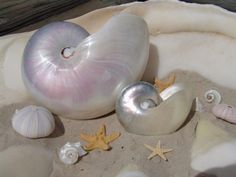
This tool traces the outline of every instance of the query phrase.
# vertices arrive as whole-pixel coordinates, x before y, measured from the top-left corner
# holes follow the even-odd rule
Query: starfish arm
[[[100,128],[98,132],[97,133],[98,136],[105,136],[106,134],[106,128],[104,124],[100,127]]]
[[[120,135],[120,133],[113,133],[113,134],[106,136],[105,137],[105,143],[109,143],[117,139]]]
[[[108,144],[103,141],[100,141],[96,143],[96,148],[104,150],[109,150],[111,148]]]
[[[150,145],[144,144],[145,147],[152,151],[155,151],[155,148],[151,147]]]
[[[161,149],[161,144],[160,139],[157,144],[156,148]]]
[[[89,151],[91,151],[95,149],[96,148],[94,144],[90,143],[91,144],[88,144],[84,146],[84,150]]]
[[[173,151],[173,149],[162,149],[163,154],[164,153],[167,153]]]
[[[153,152],[148,156],[148,160],[149,160],[156,156],[157,154],[154,152]]]
[[[158,154],[163,160],[167,161],[167,159],[163,153],[158,153]]]
[[[87,142],[94,142],[96,140],[96,136],[92,135],[89,135],[81,133],[80,136],[81,139]]]
[[[169,79],[165,82],[158,79],[155,79],[155,84],[154,84],[156,88],[157,88],[161,91],[160,92],[164,90],[168,87],[174,84],[176,76],[175,78],[175,75],[171,75],[173,76],[169,77]]]

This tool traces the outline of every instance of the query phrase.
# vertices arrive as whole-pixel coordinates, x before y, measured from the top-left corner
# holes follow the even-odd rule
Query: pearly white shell
[[[206,92],[204,95],[205,99],[208,103],[218,104],[221,103],[222,99],[221,94],[216,90],[209,90],[207,91]]]
[[[236,108],[233,106],[225,104],[222,103],[222,104],[215,105],[212,109],[212,113],[218,118],[220,118],[231,123],[232,123],[236,124]]]
[[[149,177],[143,173],[143,172],[139,170],[137,166],[132,164],[129,164],[129,165],[120,171],[120,173],[115,177]]]
[[[49,24],[38,30],[29,41],[24,52],[24,58],[22,68],[22,74],[25,85],[31,95],[39,102],[48,108],[53,112],[64,117],[76,119],[88,119],[98,117],[110,112],[114,109],[117,95],[125,86],[135,81],[140,80],[143,74],[148,60],[149,48],[149,36],[146,22],[142,18],[128,14],[120,14],[111,18],[103,27],[100,31],[89,36],[87,32],[77,25],[66,22],[60,22]]]
[[[133,84],[131,84],[124,89],[118,97],[116,104],[116,110],[117,118],[127,131],[132,133],[144,135],[155,135],[166,134],[171,133],[175,131],[183,124],[187,117],[189,113],[192,106],[193,100],[192,89],[188,84],[182,83],[177,83],[169,87],[159,94],[156,90],[153,85],[145,82],[140,82]],[[150,106],[143,107],[141,106],[143,102],[148,102]],[[159,100],[163,100],[161,104]],[[150,104],[151,103],[156,103],[154,104]]]
[[[36,138],[45,137],[49,135],[54,131],[55,127],[55,121],[53,116],[46,108],[38,106],[31,105],[31,106],[24,107],[24,108],[20,110],[16,110],[16,111],[12,119],[12,126],[15,131],[25,137],[30,138]]]
[[[87,152],[81,147],[81,143],[79,142],[75,143],[71,143],[69,142],[64,145],[64,146],[60,148],[59,155],[60,160],[65,164],[69,165],[74,164],[78,161],[79,157],[81,157],[87,154]]]

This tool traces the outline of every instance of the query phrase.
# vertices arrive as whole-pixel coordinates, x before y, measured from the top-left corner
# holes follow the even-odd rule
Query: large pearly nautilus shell
[[[166,89],[159,94],[154,87],[154,86],[146,82],[137,82],[139,83],[132,84],[123,89],[122,93],[118,97],[116,104],[116,111],[118,119],[127,131],[133,133],[143,135],[155,135],[166,134],[171,133],[175,131],[183,124],[187,117],[191,109],[194,97],[193,96],[191,86],[185,83],[178,83],[171,86]]]
[[[147,63],[149,52],[149,36],[147,26],[145,22],[142,18],[133,15],[125,14],[119,14],[108,21],[101,30],[88,37],[88,33],[83,29],[77,25],[66,22],[56,22],[45,26],[37,31],[28,42],[24,52],[23,68],[22,70],[24,83],[31,94],[37,101],[45,106],[55,113],[65,117],[77,119],[86,119],[98,117],[110,112],[114,109],[117,94],[127,85],[140,79],[144,72]]]

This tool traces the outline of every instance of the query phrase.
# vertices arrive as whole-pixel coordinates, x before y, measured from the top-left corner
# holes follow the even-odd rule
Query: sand
[[[48,150],[39,146],[19,145],[21,146],[12,146],[8,148],[0,153],[0,168],[1,176],[8,177],[16,177],[14,176],[23,177],[33,176],[36,177],[49,176],[52,174],[53,170],[53,164],[52,153]],[[14,167],[14,170],[11,168]]]
[[[125,131],[118,121],[114,112],[99,119],[83,121],[65,119],[56,117],[56,129],[50,137],[38,139],[28,139],[21,136],[15,132],[11,127],[11,118],[16,110],[32,103],[30,100],[13,104],[1,103],[6,100],[3,96],[0,100],[0,151],[4,150],[10,147],[18,145],[32,145],[46,148],[53,153],[54,165],[54,170],[51,177],[114,177],[124,167],[131,163],[137,164],[139,168],[150,177],[201,177],[200,173],[191,169],[190,164],[190,156],[192,144],[195,134],[195,128],[199,117],[193,112],[190,113],[188,120],[178,131],[169,135],[155,136],[140,136],[128,133]],[[121,132],[121,137],[116,141],[111,144],[113,150],[107,151],[103,151],[97,150],[93,151],[81,159],[77,164],[70,166],[66,166],[59,161],[57,154],[59,148],[67,142],[75,142],[80,141],[79,132],[89,133],[93,133],[99,129],[102,124],[106,124],[108,134],[112,132]],[[197,73],[182,71],[177,70],[173,72],[177,77],[177,82],[182,81],[190,82],[193,86],[195,95],[206,105],[208,112],[212,105],[206,103],[203,96],[206,91],[213,88],[219,90],[223,97],[223,102],[236,106],[236,91],[215,84]],[[143,146],[144,143],[155,146],[159,139],[164,147],[173,148],[173,152],[167,154],[168,162],[163,161],[158,156],[150,160],[146,159],[151,152]],[[236,134],[235,126],[221,120],[216,119],[212,120],[221,127],[230,132]],[[32,25],[24,30],[30,30],[41,25],[45,24],[51,20],[62,19],[62,15],[47,19],[39,24]],[[67,17],[75,17],[76,9],[68,12]],[[6,92],[5,97],[9,98],[14,96]],[[2,175],[0,171],[0,177],[7,177]]]
[[[117,119],[114,112],[109,115],[99,119],[85,121],[71,120],[56,117],[56,121],[57,127],[53,134],[49,137],[40,139],[28,139],[21,136],[15,132],[11,127],[11,118],[15,110],[23,107],[29,103],[20,103],[18,104],[12,104],[1,108],[0,111],[1,115],[0,124],[0,150],[4,150],[8,147],[18,145],[33,145],[45,147],[54,153],[54,171],[53,176],[58,177],[93,177],[97,176],[102,177],[115,177],[119,170],[131,163],[137,164],[142,171],[151,177],[197,177],[198,173],[192,170],[190,166],[190,156],[192,143],[195,133],[195,127],[198,120],[198,116],[192,112],[189,117],[188,121],[181,129],[174,133],[169,135],[155,136],[140,136],[127,133],[120,124]],[[89,133],[94,133],[102,124],[106,124],[108,132],[121,132],[121,137],[116,141],[111,144],[112,150],[106,152],[98,150],[93,151],[83,158],[76,164],[71,166],[67,166],[61,163],[57,156],[58,149],[67,142],[75,142],[80,141],[79,134],[80,132]],[[217,88],[222,93],[224,101],[235,106],[236,106],[236,91],[235,91],[218,86],[195,73],[176,71],[177,81],[186,81],[191,83],[195,89],[195,94],[209,110],[211,106],[205,102],[203,96],[206,90],[213,88]],[[168,162],[161,160],[158,156],[150,160],[146,159],[151,152],[142,145],[145,143],[154,146],[160,139],[164,147],[171,148],[175,150],[167,155]],[[222,127],[233,133],[236,133],[234,125],[215,119],[214,121]]]

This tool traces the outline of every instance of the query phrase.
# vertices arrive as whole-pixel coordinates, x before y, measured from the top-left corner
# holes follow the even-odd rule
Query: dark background
[[[0,0],[0,36],[11,33],[25,31],[22,28],[43,20],[53,16],[63,14],[60,19],[74,18],[78,16],[82,15],[96,9],[105,7],[113,5],[117,5],[129,2],[133,2],[135,0]],[[214,4],[222,7],[231,11],[236,11],[236,0],[181,0],[187,2],[191,2],[205,4]],[[74,14],[77,15],[72,17],[67,17],[66,13],[62,13],[69,10],[74,10]]]

